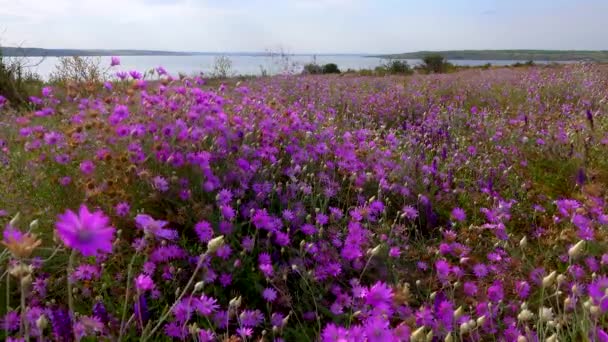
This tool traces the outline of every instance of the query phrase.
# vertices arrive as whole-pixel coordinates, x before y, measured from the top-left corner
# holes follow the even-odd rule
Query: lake
[[[301,71],[303,66],[316,60],[316,64],[336,63],[341,70],[354,69],[372,69],[386,61],[379,58],[351,55],[322,55],[318,56],[308,55],[291,55],[286,58],[278,56],[269,56],[261,55],[257,56],[235,55],[227,56],[232,62],[232,72],[236,75],[260,75],[263,69],[270,74],[276,74],[281,72],[287,67],[296,72]],[[206,74],[212,73],[216,58],[220,55],[199,55],[195,56],[121,56],[121,66],[113,68],[117,70],[137,70],[142,72],[162,65],[168,72],[175,75],[179,73],[190,74],[196,74],[202,72]],[[38,64],[32,68],[46,80],[58,64],[59,57],[50,57],[44,58],[30,57],[28,60],[30,65]],[[517,62],[508,60],[497,61],[487,60],[454,60],[450,63],[467,66],[478,66],[490,63],[494,65],[508,65]],[[110,57],[91,57],[98,58],[103,65],[110,66]],[[406,60],[411,65],[419,64],[421,60]]]

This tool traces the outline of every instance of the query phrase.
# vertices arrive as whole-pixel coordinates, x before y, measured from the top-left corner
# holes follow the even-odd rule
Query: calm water
[[[186,74],[211,73],[217,56],[209,55],[202,56],[121,56],[121,65],[112,70],[132,70],[145,71],[162,65],[171,74],[182,73]],[[279,57],[261,56],[228,56],[232,62],[232,72],[236,75],[260,75],[264,69],[270,74],[280,73],[287,68],[296,72],[301,71],[303,65],[313,62],[315,57],[311,55],[296,55],[289,57],[288,61]],[[370,69],[382,64],[385,60],[377,58],[358,56],[346,56],[342,55],[328,56],[316,56],[317,64],[336,63],[341,70],[354,69]],[[44,59],[30,57],[29,64],[39,64],[32,68],[46,80],[59,62],[57,57],[49,57]],[[509,65],[517,61],[502,61],[458,60],[450,61],[456,65],[479,66],[488,63],[495,65]],[[102,65],[110,66],[110,57],[92,57],[100,59]],[[420,60],[407,60],[410,65],[420,64]]]

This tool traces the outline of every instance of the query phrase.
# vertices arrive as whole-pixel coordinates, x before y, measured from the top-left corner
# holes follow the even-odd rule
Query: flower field
[[[147,73],[121,70],[119,58],[111,59],[115,80],[101,84],[44,87],[26,109],[14,107],[0,96],[0,222],[4,228],[0,261],[0,335],[6,341],[179,341],[608,341],[608,68],[596,65],[469,70],[451,74],[398,77],[319,76],[280,76],[222,83],[202,77],[172,77],[162,67]]]

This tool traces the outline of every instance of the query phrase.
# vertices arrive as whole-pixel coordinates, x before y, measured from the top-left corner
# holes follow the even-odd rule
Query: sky
[[[138,49],[213,52],[259,52],[268,51],[296,53],[395,53],[425,50],[496,49],[573,49],[608,50],[608,27],[605,23],[608,10],[608,0],[0,0],[0,44],[7,46],[58,48]]]

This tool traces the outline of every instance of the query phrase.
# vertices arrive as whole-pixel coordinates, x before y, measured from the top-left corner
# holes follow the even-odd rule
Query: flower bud
[[[460,306],[454,311],[453,315],[454,319],[458,319],[459,318],[464,314],[464,310],[462,306]]]
[[[554,282],[556,278],[557,274],[556,270],[550,273],[550,274],[543,278],[542,282],[542,286],[546,288],[546,287],[550,287]]]
[[[380,244],[369,251],[369,254],[373,257],[378,256],[380,252],[382,247],[382,244]]]
[[[476,322],[477,326],[483,326],[483,325],[486,321],[486,317],[487,316],[483,315],[478,318],[477,318]]]
[[[36,219],[32,221],[29,226],[31,230],[36,230],[39,226],[39,221],[40,220]]]
[[[36,321],[36,327],[41,331],[43,331],[48,325],[48,320],[45,315],[41,315]]]
[[[599,307],[595,305],[591,305],[589,309],[590,314],[594,316],[599,314],[600,312],[600,307]]]
[[[517,342],[526,342],[528,341],[526,337],[522,335],[519,335],[517,339]]]
[[[237,308],[241,306],[242,300],[241,296],[239,296],[234,298],[229,301],[229,307]]]
[[[225,236],[221,235],[209,241],[207,245],[207,252],[210,253],[215,253],[224,243],[224,237]]]
[[[545,340],[547,342],[556,342],[558,341],[557,336],[558,335],[554,334],[552,335]]]
[[[526,247],[527,245],[527,238],[525,235],[519,242],[520,249],[521,247],[522,249]]]
[[[418,342],[423,340],[423,338],[425,338],[424,330],[424,326],[420,327],[411,333],[411,338],[410,338],[412,342]]]
[[[575,259],[580,256],[584,249],[585,245],[585,241],[583,240],[581,240],[573,246],[569,248],[568,253],[568,254],[571,259]]]
[[[463,335],[469,332],[470,330],[469,324],[466,322],[462,323],[460,325],[459,331],[461,335]]]
[[[291,313],[289,314],[284,318],[283,319],[281,323],[283,328],[285,326],[286,326],[289,320]]]
[[[19,211],[10,221],[9,224],[11,226],[16,227],[16,226],[19,222],[21,216]]]
[[[196,283],[194,289],[195,292],[199,292],[203,289],[204,285],[204,282],[202,281],[200,281]]]

